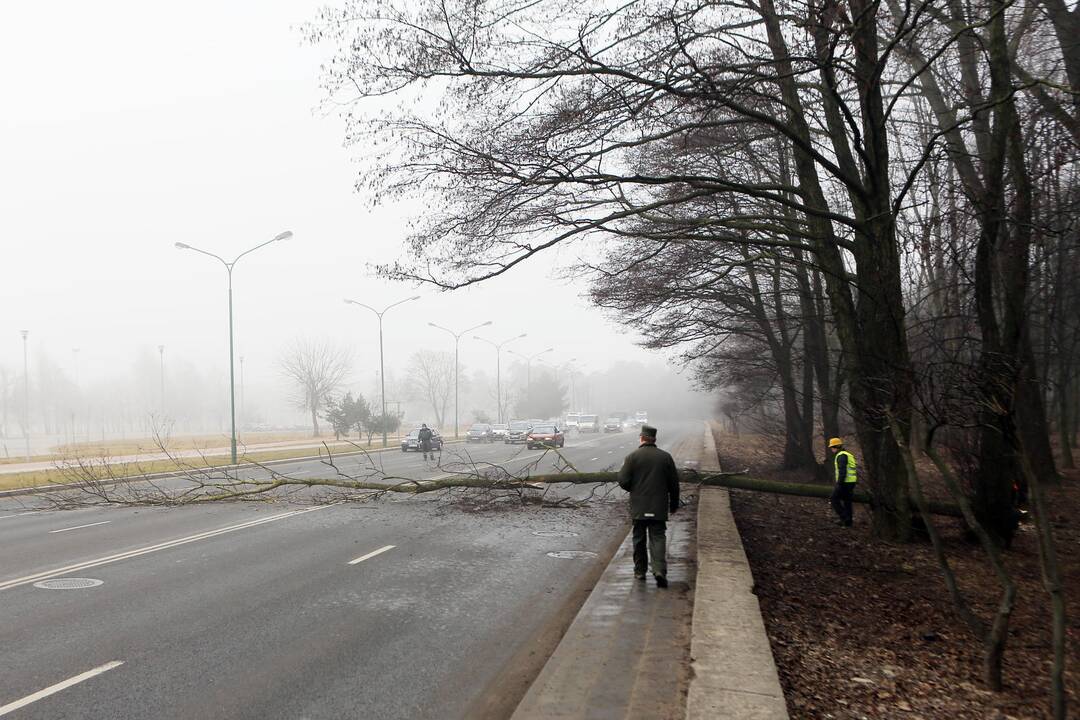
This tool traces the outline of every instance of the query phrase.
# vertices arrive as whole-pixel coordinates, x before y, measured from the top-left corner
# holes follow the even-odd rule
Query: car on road
[[[415,428],[401,441],[401,452],[420,451],[419,440],[419,428]],[[432,429],[431,449],[434,451],[441,451],[443,444],[443,439],[437,430]]]
[[[550,424],[543,424],[532,427],[527,436],[527,447],[530,449],[544,447],[550,448],[555,447],[563,447],[565,443],[565,438],[564,434],[557,426]]]
[[[506,423],[492,424],[492,432],[493,436],[496,441],[501,440],[505,441],[509,427]]]
[[[600,432],[600,423],[597,415],[591,414],[582,414],[579,418],[579,431],[582,433],[596,433]]]
[[[484,423],[478,423],[471,426],[468,430],[465,438],[467,443],[480,442],[485,442],[489,443],[494,441],[494,434],[492,425]]]
[[[517,420],[509,423],[507,434],[504,442],[508,444],[527,443],[527,437],[530,429],[530,425],[528,421]]]
[[[621,419],[614,417],[610,417],[605,420],[603,428],[604,433],[615,432],[622,432],[623,428]]]

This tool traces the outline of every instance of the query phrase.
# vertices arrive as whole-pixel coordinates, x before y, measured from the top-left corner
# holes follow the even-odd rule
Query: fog
[[[376,403],[380,397],[378,323],[374,313],[342,301],[349,297],[377,308],[417,295],[384,315],[386,399],[406,420],[431,420],[435,415],[409,368],[417,352],[454,353],[454,339],[429,321],[457,331],[489,321],[491,325],[461,337],[459,349],[460,421],[497,416],[496,350],[472,335],[499,342],[525,334],[505,347],[500,358],[507,413],[523,388],[551,373],[566,387],[566,408],[601,413],[642,409],[674,415],[703,414],[710,405],[661,355],[645,351],[583,298],[584,289],[558,272],[594,249],[571,245],[478,287],[450,293],[382,282],[368,268],[397,257],[416,206],[372,206],[363,188],[353,187],[363,150],[343,147],[343,122],[320,109],[320,50],[301,43],[300,24],[313,18],[320,2],[187,3],[176,7],[136,2],[63,3],[6,5],[0,35],[5,112],[0,119],[0,215],[4,218],[0,296],[0,431],[7,454],[21,453],[28,396],[30,434],[36,452],[66,440],[141,435],[165,426],[182,433],[223,433],[229,426],[229,336],[226,271],[212,258],[175,247],[178,241],[230,259],[288,229],[295,235],[242,257],[233,271],[237,423],[244,428],[310,427],[309,414],[292,402],[296,392],[280,369],[284,353],[296,341],[329,342],[348,356],[348,372],[335,393],[353,391]],[[530,365],[505,350],[531,355],[549,349]]]

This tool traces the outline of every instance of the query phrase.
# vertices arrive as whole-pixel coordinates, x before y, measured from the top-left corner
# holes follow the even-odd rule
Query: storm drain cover
[[[544,537],[577,537],[578,533],[567,531],[535,531],[531,534],[535,536]]]
[[[550,557],[561,559],[584,559],[597,557],[596,553],[588,551],[565,550],[563,551],[552,551],[546,554]]]
[[[98,579],[84,578],[58,578],[56,579],[46,580],[34,583],[34,587],[42,589],[63,590],[83,589],[102,585],[103,581]]]

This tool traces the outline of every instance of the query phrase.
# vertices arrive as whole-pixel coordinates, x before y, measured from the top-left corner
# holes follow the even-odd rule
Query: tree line
[[[1080,332],[1077,147],[1080,136],[1080,8],[1058,0],[786,0],[573,2],[566,0],[424,0],[417,2],[350,0],[308,24],[308,38],[336,49],[324,77],[329,100],[347,107],[348,139],[368,160],[359,182],[379,200],[422,197],[426,211],[416,221],[402,260],[379,267],[383,275],[457,289],[499,275],[552,248],[574,244],[593,299],[661,348],[678,349],[707,386],[726,388],[729,418],[764,416],[781,424],[787,467],[815,469],[822,437],[852,434],[860,449],[877,534],[904,541],[913,534],[921,490],[912,452],[924,452],[956,487],[994,548],[1008,545],[1016,529],[1017,504],[1074,465],[1080,398],[1076,361]],[[1052,537],[1040,532],[1040,549],[1052,551]]]

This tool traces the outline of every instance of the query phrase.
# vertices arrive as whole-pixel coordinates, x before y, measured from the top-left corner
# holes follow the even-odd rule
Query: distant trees
[[[425,401],[431,409],[434,415],[435,426],[441,428],[445,427],[447,409],[453,397],[454,387],[454,358],[453,353],[423,349],[413,353],[409,365],[409,390],[418,399]]]
[[[353,429],[360,433],[368,423],[371,417],[371,410],[365,398],[361,395],[354,397],[351,391],[338,399],[328,398],[324,411],[323,418],[332,425],[336,440],[340,440],[343,436],[347,436]]]
[[[515,412],[518,418],[536,418],[545,419],[557,417],[567,408],[567,387],[559,382],[558,378],[552,373],[542,370],[532,374],[531,381],[521,392],[515,405]]]
[[[310,412],[314,438],[319,436],[319,418],[331,397],[344,382],[351,370],[351,357],[348,351],[328,340],[297,340],[283,352],[279,360],[279,369],[290,382],[294,389],[293,401],[296,406]]]

